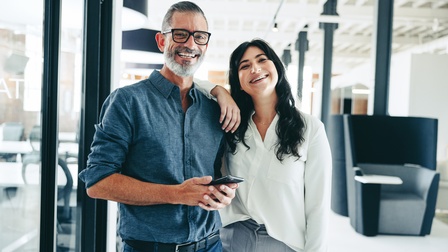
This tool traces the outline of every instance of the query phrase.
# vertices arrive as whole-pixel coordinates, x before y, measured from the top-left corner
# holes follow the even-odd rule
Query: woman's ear
[[[157,33],[156,33],[155,37],[158,48],[162,53],[164,52],[165,42],[165,36],[159,32]]]

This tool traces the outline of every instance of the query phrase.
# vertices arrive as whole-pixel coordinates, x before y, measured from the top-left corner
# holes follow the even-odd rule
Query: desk
[[[367,175],[359,176],[355,176],[355,180],[360,182],[364,184],[385,184],[398,185],[403,183],[402,179],[398,177],[392,176],[379,175],[375,175],[365,174]]]
[[[22,175],[22,163],[16,162],[0,162],[0,187],[7,187],[14,186],[16,187],[30,185],[40,185],[40,168],[38,164],[29,164],[27,167],[25,177],[26,175],[27,185],[24,181]],[[78,164],[67,164],[73,179],[73,189],[77,189],[78,175]],[[62,186],[66,184],[66,178],[64,173],[60,168],[57,173],[57,184]]]
[[[17,162],[21,162],[21,155],[29,153],[33,151],[32,147],[30,142],[26,141],[0,141],[0,153],[2,153],[17,154],[18,156]],[[59,145],[58,150],[58,154],[62,156],[62,157],[73,156],[77,156],[78,154],[78,143],[74,142],[61,142]]]
[[[0,153],[20,154],[23,154],[28,153],[32,151],[32,148],[30,143],[26,141],[0,141]]]
[[[73,143],[77,142],[77,134],[74,132],[59,132],[58,135],[59,142],[73,142]]]
[[[70,142],[63,142],[59,143],[58,151],[59,155],[64,155],[68,153],[69,154],[78,156],[78,150],[79,146],[78,143]]]
[[[22,159],[22,155],[30,152],[33,151],[31,144],[27,141],[0,141],[0,153],[16,154],[17,155],[17,159],[16,160],[20,163]]]

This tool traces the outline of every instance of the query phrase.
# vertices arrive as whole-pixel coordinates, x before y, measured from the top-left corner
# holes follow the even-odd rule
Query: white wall
[[[438,124],[438,160],[447,159],[446,154],[448,146],[448,55],[414,54],[411,59],[411,73],[410,84],[409,107],[409,116],[421,116],[434,117],[439,119]]]
[[[409,110],[409,92],[410,88],[411,66],[411,54],[402,54],[397,56],[393,54],[391,61],[391,65],[389,89],[389,98],[388,111],[390,115],[397,116],[408,116]]]
[[[391,74],[389,100],[389,111],[390,115],[401,116],[414,116],[436,118],[438,119],[438,148],[437,159],[442,160],[447,159],[448,137],[448,55],[417,54],[401,57],[391,65]]]

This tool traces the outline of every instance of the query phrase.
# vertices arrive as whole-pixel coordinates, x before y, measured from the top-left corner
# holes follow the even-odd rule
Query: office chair
[[[20,122],[4,122],[0,127],[1,129],[2,141],[20,141],[23,139],[24,131],[24,127],[22,123]],[[17,156],[16,154],[6,153],[0,153],[0,159],[2,159],[6,161],[7,162],[16,162],[16,158]]]
[[[424,236],[430,233],[435,211],[439,180],[439,175],[435,170],[435,153],[437,134],[437,119],[379,116],[357,116],[343,115],[348,207],[348,211],[351,224],[357,232],[367,236],[373,236],[379,234],[412,235]],[[403,182],[401,183],[389,182],[398,180]],[[371,178],[377,178],[373,182]]]
[[[66,178],[66,184],[63,186],[58,186],[57,200],[63,200],[63,205],[62,210],[60,214],[58,214],[58,218],[66,220],[66,219],[70,219],[70,195],[72,191],[73,187],[73,179],[67,164],[63,158],[58,157],[58,165],[62,170]],[[37,126],[33,126],[28,139],[33,150],[32,152],[27,154],[23,157],[22,164],[22,177],[25,183],[27,183],[26,174],[26,169],[29,164],[40,164],[41,160],[40,146],[41,142],[41,131],[40,126],[36,125]]]

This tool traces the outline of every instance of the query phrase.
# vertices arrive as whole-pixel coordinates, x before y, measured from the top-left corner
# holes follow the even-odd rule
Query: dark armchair
[[[351,224],[357,232],[367,236],[373,236],[377,234],[416,235],[422,236],[430,234],[432,223],[434,217],[439,179],[439,174],[435,171],[436,161],[437,119],[402,117],[378,116],[358,116],[344,115],[343,119],[348,212]]]
[[[4,122],[4,123],[0,125],[0,128],[2,137],[1,141],[19,141],[23,140],[24,131],[24,127],[22,123],[20,122]],[[16,160],[17,155],[16,154],[8,153],[0,153],[0,160],[4,160],[7,162],[15,162]]]

